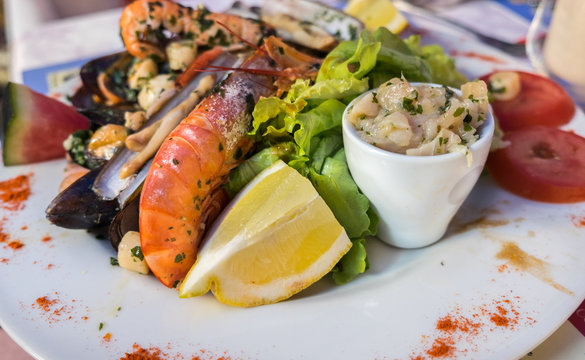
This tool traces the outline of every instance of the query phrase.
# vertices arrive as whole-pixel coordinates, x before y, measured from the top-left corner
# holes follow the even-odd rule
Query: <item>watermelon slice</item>
[[[78,113],[75,109],[56,100],[36,92],[24,85],[13,83],[8,83],[4,96],[0,117],[0,140],[2,147],[4,165],[17,165],[44,161],[64,157],[65,153],[63,142],[73,131],[89,128],[89,120]]]

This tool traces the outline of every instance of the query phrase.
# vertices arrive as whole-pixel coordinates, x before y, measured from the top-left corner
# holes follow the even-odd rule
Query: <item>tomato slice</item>
[[[525,72],[517,71],[520,76],[521,90],[518,96],[509,101],[493,100],[492,105],[493,109],[502,130],[506,131],[510,131],[537,125],[556,127],[564,124],[570,121],[574,115],[576,110],[575,104],[570,97],[562,87],[551,79],[535,74]],[[481,79],[488,83],[491,73],[482,77]]]
[[[549,127],[539,126],[506,133],[503,139],[511,142],[508,146],[490,153],[487,162],[487,168],[497,183],[506,189],[517,195],[534,200],[546,202],[565,203],[585,201],[585,139],[573,133]]]

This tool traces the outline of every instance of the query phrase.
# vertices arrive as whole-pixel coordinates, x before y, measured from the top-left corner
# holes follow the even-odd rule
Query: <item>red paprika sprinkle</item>
[[[21,248],[25,245],[23,243],[17,240],[15,240],[8,243],[8,246],[14,250],[16,250]]]
[[[49,308],[57,302],[57,300],[50,300],[46,297],[48,296],[44,296],[36,299],[36,302],[39,308],[46,312],[52,311],[51,310],[51,308]]]
[[[497,329],[509,331],[514,330],[519,324],[522,319],[522,325],[528,326],[535,323],[534,319],[526,316],[523,320],[519,312],[516,308],[516,301],[520,298],[505,296],[466,310],[456,307],[447,314],[437,320],[433,334],[423,336],[425,345],[422,350],[414,351],[410,356],[410,360],[447,359],[457,358],[460,354],[477,349],[477,340],[487,333]],[[427,344],[426,338],[430,340]]]
[[[505,64],[505,61],[502,60],[496,57],[477,53],[471,51],[467,52],[459,51],[453,50],[455,51],[451,51],[451,55],[454,56],[464,57],[469,58],[476,58],[484,61],[491,62],[498,64]]]
[[[446,316],[446,317],[439,319],[436,326],[437,330],[452,332],[456,330],[457,330],[457,325],[450,316]]]
[[[25,202],[30,195],[30,187],[29,178],[32,174],[27,175],[21,175],[5,181],[0,182],[0,201],[5,209],[13,211],[20,210],[24,207]]]
[[[6,242],[9,238],[9,234],[5,233],[4,230],[4,224],[7,219],[4,216],[0,221],[0,242]]]
[[[426,353],[434,358],[438,358],[445,357],[449,356],[454,350],[454,347],[448,344],[446,339],[436,339],[432,346],[429,350],[426,351]]]
[[[112,336],[109,332],[105,334],[102,338],[102,343],[106,343],[110,342]]]
[[[166,355],[161,353],[161,349],[155,348],[145,349],[135,343],[133,345],[133,353],[126,353],[125,356],[120,358],[120,360],[162,360],[166,358]]]
[[[585,227],[585,215],[579,216],[575,215],[571,215],[571,220],[575,227]]]
[[[48,235],[47,235],[43,237],[42,240],[44,242],[48,242],[52,240],[52,237]]]
[[[490,318],[491,321],[498,326],[502,326],[507,327],[509,322],[509,320],[505,317],[498,314],[492,314]]]

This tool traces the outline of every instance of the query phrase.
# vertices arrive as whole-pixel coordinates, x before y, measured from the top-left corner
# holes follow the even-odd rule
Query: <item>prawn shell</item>
[[[227,203],[227,194],[220,188],[227,180],[229,171],[243,161],[247,152],[251,149],[252,141],[246,134],[250,128],[252,119],[251,112],[256,101],[262,96],[271,96],[276,90],[273,77],[236,71],[220,85],[217,90],[201,102],[173,131],[162,145],[153,161],[143,187],[140,205],[140,222],[141,248],[150,269],[161,282],[168,287],[176,286],[186,275],[195,261],[200,242],[208,223],[212,222]],[[250,68],[275,69],[267,55],[260,50],[241,66]]]

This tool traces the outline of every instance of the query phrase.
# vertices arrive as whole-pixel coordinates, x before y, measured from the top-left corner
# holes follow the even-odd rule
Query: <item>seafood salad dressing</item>
[[[426,156],[455,152],[461,152],[469,156],[468,146],[478,140],[477,129],[486,118],[488,111],[488,93],[486,84],[482,81],[469,82],[461,86],[461,97],[445,86],[436,86],[425,84],[413,85],[404,79],[394,78],[383,84],[376,90],[365,95],[348,111],[348,120],[363,140],[379,148],[400,154]]]

